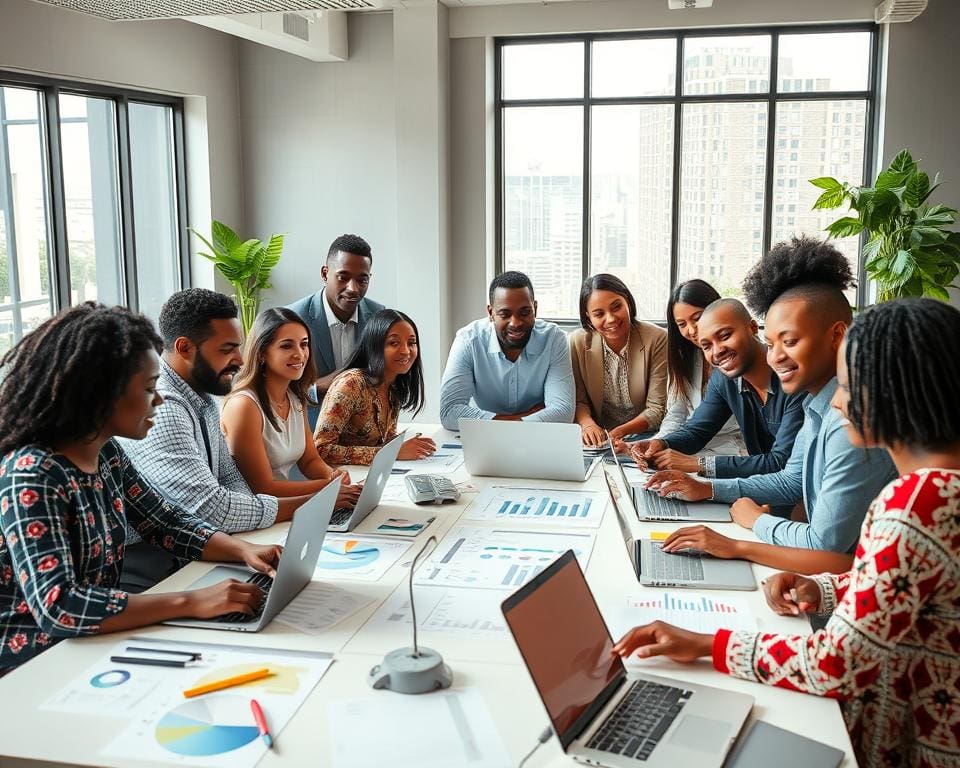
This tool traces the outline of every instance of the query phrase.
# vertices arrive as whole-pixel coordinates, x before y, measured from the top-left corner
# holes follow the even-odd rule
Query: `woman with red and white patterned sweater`
[[[823,629],[805,636],[721,630],[714,635],[694,633],[659,622],[631,630],[613,649],[622,656],[665,656],[684,662],[710,655],[717,670],[761,683],[839,699],[860,766],[944,768],[960,766],[960,406],[960,311],[931,299],[907,299],[877,306],[856,318],[839,353],[839,387],[833,403],[848,419],[851,441],[886,447],[900,474],[873,503],[864,522],[852,569],[846,573],[807,577],[781,572],[765,582],[767,604],[778,614],[814,613],[831,616]]]

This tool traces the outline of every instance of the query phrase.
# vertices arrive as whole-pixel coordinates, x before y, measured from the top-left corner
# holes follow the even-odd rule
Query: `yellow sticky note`
[[[654,531],[649,534],[650,540],[655,541],[664,541],[670,536],[670,532]]]

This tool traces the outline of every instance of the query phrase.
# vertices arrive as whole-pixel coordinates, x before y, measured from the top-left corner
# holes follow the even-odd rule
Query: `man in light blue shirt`
[[[831,406],[837,389],[837,354],[853,314],[842,291],[853,282],[848,260],[830,245],[804,238],[775,246],[748,275],[743,286],[746,300],[754,311],[766,315],[767,359],[787,392],[806,391],[805,419],[784,469],[773,474],[699,482],[682,473],[656,473],[647,484],[661,493],[690,499],[734,502],[731,512],[735,522],[754,531],[762,543],[735,541],[702,526],[677,530],[663,544],[665,552],[694,548],[716,556],[748,559],[771,567],[806,573],[849,568],[849,554],[854,551],[868,506],[895,476],[895,469],[885,450],[856,448],[849,439],[846,420]],[[769,505],[791,505],[803,500],[807,521],[782,520],[769,514]],[[842,553],[844,561],[824,553]]]
[[[556,324],[536,319],[537,305],[532,284],[526,274],[510,271],[497,276],[489,286],[488,317],[473,322],[458,331],[452,346],[441,384],[440,416],[443,426],[450,430],[459,430],[459,418],[562,422],[571,423],[576,408],[572,367],[566,335]]]

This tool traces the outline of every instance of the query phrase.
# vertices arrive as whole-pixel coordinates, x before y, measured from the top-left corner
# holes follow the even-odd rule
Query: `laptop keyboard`
[[[353,512],[353,510],[349,508],[340,508],[335,510],[331,517],[330,522],[328,527],[339,527],[345,525],[349,520]]]
[[[627,693],[587,744],[587,747],[644,761],[648,758],[674,720],[692,695],[692,691],[642,680],[632,683]]]
[[[650,547],[652,559],[650,577],[659,581],[702,581],[704,577],[703,566],[699,555],[688,555],[664,553],[660,547],[655,545]]]
[[[676,499],[672,499],[664,498],[655,493],[648,491],[644,491],[640,497],[642,505],[644,509],[644,514],[649,517],[666,518],[689,518],[689,513],[685,503]]]
[[[263,594],[261,602],[255,610],[254,614],[250,615],[240,612],[229,613],[212,619],[213,621],[227,623],[246,623],[258,620],[262,614],[269,593],[274,581],[270,576],[262,573],[256,573],[247,579],[246,583],[254,584],[260,588]]]

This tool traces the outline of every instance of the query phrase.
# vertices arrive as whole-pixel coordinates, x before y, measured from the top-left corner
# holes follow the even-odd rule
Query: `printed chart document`
[[[482,588],[513,591],[538,574],[570,548],[574,551],[582,568],[586,569],[596,534],[591,531],[574,532],[528,531],[461,526],[444,539],[443,543],[418,567],[415,577],[415,584],[430,586]]]
[[[414,590],[418,627],[422,631],[451,633],[466,638],[480,639],[509,638],[500,607],[504,594],[491,590],[449,589],[434,587],[425,587]],[[366,626],[374,628],[379,632],[387,632],[402,629],[405,636],[409,633],[412,622],[408,590],[405,583],[402,588],[397,589],[380,607]]]
[[[347,534],[328,534],[325,538],[313,578],[319,581],[349,580],[354,581],[377,581],[401,558],[411,545],[410,541],[369,538]],[[279,543],[285,543],[285,538]]]
[[[419,474],[430,473],[446,474],[454,472],[462,466],[464,462],[462,447],[451,444],[441,444],[437,446],[437,451],[431,456],[423,459],[411,460],[399,460],[394,463],[394,471],[398,470],[407,471]]]
[[[420,696],[410,696],[384,691],[366,698],[331,702],[329,706],[329,731],[332,741],[330,749],[332,768],[452,768],[509,768],[513,766],[481,694],[477,689],[468,688],[433,693]],[[376,739],[369,737],[375,726]],[[326,763],[321,758],[316,764]]]
[[[607,495],[594,491],[573,491],[507,486],[486,486],[464,515],[465,519],[486,521],[548,524],[560,527],[584,527],[599,528],[606,504]]]
[[[722,628],[734,630],[757,631],[756,620],[747,600],[739,595],[719,596],[715,593],[689,591],[670,591],[651,588],[641,593],[629,594],[618,604],[602,611],[616,640],[634,626],[661,620],[692,631],[711,634]]]
[[[308,634],[321,634],[332,626],[373,602],[373,598],[336,586],[314,581],[309,584],[276,616],[274,620]]]

